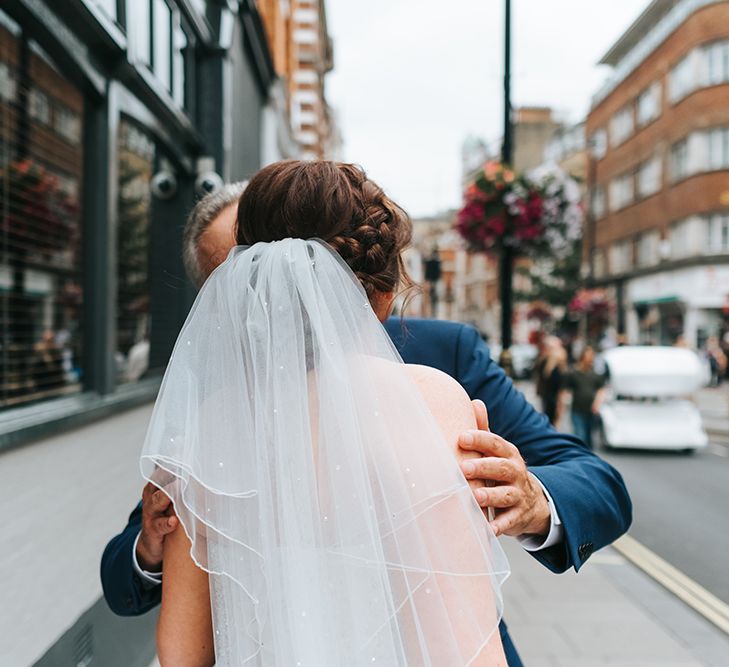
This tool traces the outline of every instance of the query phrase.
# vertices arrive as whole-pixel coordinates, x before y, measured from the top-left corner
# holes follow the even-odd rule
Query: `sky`
[[[334,42],[334,70],[327,76],[327,97],[337,114],[344,141],[343,159],[361,164],[371,177],[414,216],[427,216],[460,205],[461,145],[468,135],[498,143],[503,124],[503,0],[325,0],[329,30]],[[512,0],[512,105],[552,106],[566,121],[577,122],[585,118],[593,94],[609,74],[609,68],[595,64],[648,4],[650,0]]]

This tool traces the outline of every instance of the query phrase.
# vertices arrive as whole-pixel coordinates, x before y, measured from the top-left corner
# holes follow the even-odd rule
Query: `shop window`
[[[79,114],[60,105],[56,107],[54,114],[54,127],[57,133],[62,136],[65,140],[74,145],[78,145],[81,139],[81,120]]]
[[[50,102],[47,94],[37,88],[32,87],[27,96],[27,107],[30,118],[44,124],[50,124]]]
[[[118,138],[118,170],[119,174],[117,222],[117,277],[116,362],[119,382],[130,382],[139,380],[148,371],[150,342],[150,316],[149,253],[151,214],[150,182],[154,172],[155,144],[149,136],[135,125],[125,119],[120,122]]]
[[[51,123],[56,107],[62,107],[75,115],[79,136],[83,127],[83,98],[81,92],[61,74],[41,49],[35,46],[11,19],[0,11],[0,115],[0,146],[4,147],[0,167],[0,251],[0,410],[7,409],[80,391],[83,377],[82,332],[83,303],[80,208],[83,156],[80,143],[71,146]]]
[[[6,62],[0,62],[0,99],[9,102],[15,102],[17,90],[17,83],[13,69]]]

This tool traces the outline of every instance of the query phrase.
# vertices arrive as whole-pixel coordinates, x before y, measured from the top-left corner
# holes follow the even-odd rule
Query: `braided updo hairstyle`
[[[402,262],[401,253],[411,240],[412,224],[408,214],[388,197],[380,187],[368,178],[363,170],[356,165],[329,161],[309,161],[287,160],[268,165],[253,176],[240,199],[238,211],[237,243],[242,245],[292,238],[320,238],[332,246],[343,258],[363,285],[370,299],[377,293],[392,293],[403,283],[409,286],[410,282]]]

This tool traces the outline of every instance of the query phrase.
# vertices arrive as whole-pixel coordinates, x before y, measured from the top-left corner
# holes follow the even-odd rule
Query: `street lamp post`
[[[512,279],[514,260],[514,251],[510,246],[503,245],[499,261],[499,278],[501,309],[501,334],[502,354],[501,363],[508,371],[511,359],[508,351],[512,343]],[[511,166],[513,161],[513,130],[511,96],[511,0],[505,0],[504,73],[504,122],[502,152],[502,164]]]

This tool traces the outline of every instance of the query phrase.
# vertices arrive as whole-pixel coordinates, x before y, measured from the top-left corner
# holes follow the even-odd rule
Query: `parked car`
[[[522,379],[530,377],[532,373],[538,354],[538,350],[535,345],[527,344],[513,344],[510,349],[512,357],[512,367],[515,378]],[[499,364],[502,349],[500,344],[496,343],[489,346],[491,358]]]
[[[514,344],[510,349],[512,356],[512,364],[514,371],[515,378],[527,378],[531,376],[538,356],[538,350],[537,346],[530,344]]]
[[[699,411],[690,397],[705,384],[705,368],[697,354],[690,350],[672,347],[625,346],[612,349],[604,353],[609,376],[608,395],[600,409],[601,425],[600,440],[605,448],[638,448],[693,451],[707,446],[708,440]]]

